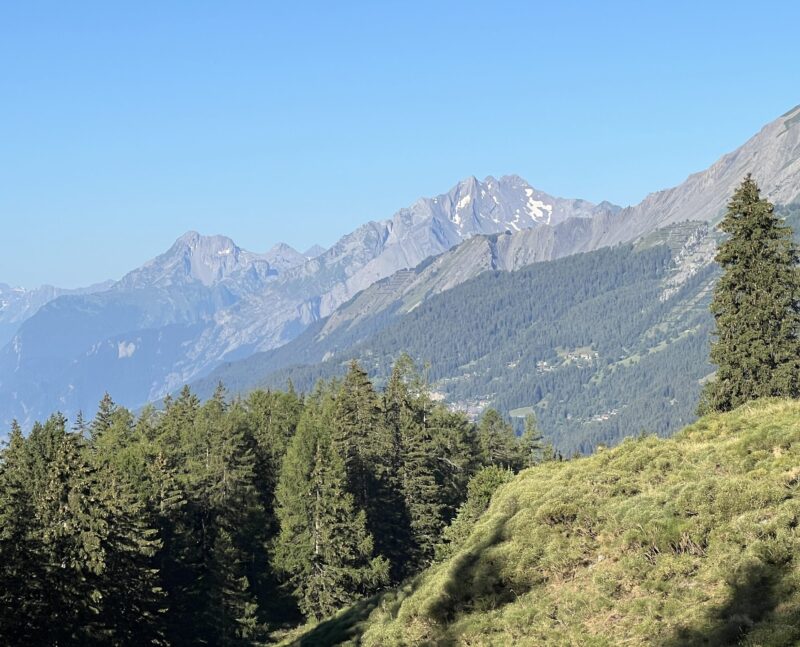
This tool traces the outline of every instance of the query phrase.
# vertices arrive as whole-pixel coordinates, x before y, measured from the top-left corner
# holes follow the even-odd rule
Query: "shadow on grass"
[[[312,630],[300,637],[292,643],[293,647],[320,647],[337,645],[349,640],[357,644],[365,628],[363,624],[372,612],[380,602],[382,596],[378,595],[356,603],[343,612],[334,617],[324,621],[315,626]]]
[[[507,589],[504,582],[489,576],[497,565],[483,560],[484,551],[502,540],[506,523],[513,514],[513,510],[509,514],[501,516],[482,540],[465,552],[454,558],[454,563],[447,573],[447,580],[436,599],[431,602],[430,609],[431,619],[443,625],[443,633],[435,643],[437,647],[450,647],[457,644],[457,639],[450,634],[445,627],[462,611],[477,602],[491,597],[491,606],[495,608],[515,600],[519,592],[514,593]],[[339,614],[320,623],[291,643],[292,647],[325,647],[343,644],[359,645],[361,637],[367,627],[366,622],[371,613],[379,606],[385,606],[391,617],[395,617],[404,599],[414,594],[421,580],[418,576],[396,590],[386,592],[358,602]]]
[[[345,643],[351,645],[359,645],[361,637],[367,627],[366,622],[370,615],[377,607],[381,606],[394,616],[399,608],[403,598],[415,590],[417,583],[416,578],[396,589],[388,590],[357,602],[335,616],[323,621],[316,625],[310,630],[290,643],[294,647],[328,647]]]
[[[765,623],[774,628],[780,625],[786,628],[786,632],[775,632],[773,640],[763,643],[763,647],[781,647],[798,644],[800,640],[800,611],[796,608],[787,611],[778,609],[789,594],[782,584],[783,574],[781,566],[761,564],[751,567],[736,577],[730,599],[726,604],[710,612],[704,626],[699,628],[685,627],[680,629],[660,645],[664,647],[693,647],[708,646],[719,647],[746,644],[749,636],[759,624]]]
[[[499,565],[487,557],[487,551],[492,547],[502,542],[507,522],[517,510],[513,509],[496,519],[491,528],[482,539],[465,551],[452,558],[452,565],[446,573],[447,578],[437,599],[432,602],[429,608],[432,619],[444,625],[448,624],[460,613],[475,606],[497,608],[514,601],[523,592],[518,584],[513,591],[509,584],[498,576]]]

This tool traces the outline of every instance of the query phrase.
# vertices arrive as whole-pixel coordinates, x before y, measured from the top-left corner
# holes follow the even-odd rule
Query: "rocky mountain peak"
[[[288,244],[280,242],[276,244],[265,253],[264,258],[269,262],[270,266],[279,272],[283,272],[291,268],[298,266],[308,260],[307,256],[299,252]]]
[[[303,254],[306,258],[311,259],[315,258],[325,253],[326,249],[320,245],[314,244],[303,252]]]
[[[127,275],[117,284],[117,288],[165,287],[171,285],[179,285],[197,281],[206,286],[212,286],[236,272],[247,269],[255,263],[265,264],[269,263],[264,257],[244,250],[236,245],[232,239],[221,235],[202,235],[195,231],[189,231],[179,237],[168,250]]]

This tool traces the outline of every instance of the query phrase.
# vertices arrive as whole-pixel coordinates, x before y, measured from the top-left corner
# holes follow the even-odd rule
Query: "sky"
[[[0,0],[0,282],[31,287],[44,283],[73,287],[120,276],[161,252],[186,230],[226,234],[247,250],[262,252],[281,240],[301,250],[317,243],[327,246],[365,221],[386,218],[421,197],[444,193],[463,177],[518,174],[537,188],[557,196],[634,205],[648,193],[674,185],[740,145],[767,123],[800,103],[800,2],[779,2],[558,2],[346,2],[160,2],[15,2]]]

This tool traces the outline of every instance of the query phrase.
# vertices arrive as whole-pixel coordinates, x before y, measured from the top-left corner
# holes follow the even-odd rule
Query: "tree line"
[[[6,644],[260,644],[272,630],[328,615],[357,599],[404,580],[451,550],[505,476],[553,455],[543,446],[533,418],[521,438],[496,411],[488,411],[478,424],[434,401],[411,360],[405,355],[396,362],[386,387],[378,392],[363,369],[354,361],[343,378],[322,382],[308,395],[287,391],[254,391],[244,398],[229,399],[222,386],[203,404],[187,387],[160,408],[148,407],[136,414],[104,397],[93,420],[70,423],[58,412],[25,435],[15,423],[0,458],[0,640]]]

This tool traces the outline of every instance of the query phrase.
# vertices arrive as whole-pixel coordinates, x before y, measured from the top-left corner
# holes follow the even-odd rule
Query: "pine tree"
[[[263,628],[257,619],[257,589],[266,565],[265,549],[269,524],[257,490],[256,463],[253,448],[254,442],[247,428],[245,410],[238,404],[226,406],[217,412],[216,433],[213,437],[212,453],[217,457],[212,475],[209,501],[213,512],[214,538],[211,553],[211,583],[216,592],[214,617],[218,627],[218,634],[224,644],[252,644],[260,638]],[[210,403],[224,402],[224,392],[220,389]]]
[[[205,624],[205,608],[201,600],[207,577],[203,549],[206,545],[206,527],[202,524],[208,519],[203,516],[203,497],[197,492],[197,477],[194,472],[205,456],[205,448],[198,440],[195,425],[200,413],[200,402],[188,387],[184,387],[177,398],[165,398],[165,408],[162,415],[158,417],[149,450],[151,456],[158,458],[158,469],[151,468],[149,477],[151,484],[148,506],[163,539],[163,545],[156,557],[170,608],[166,621],[167,639],[172,644],[192,644],[201,640],[209,633]]]
[[[280,532],[275,543],[274,565],[287,576],[302,611],[307,617],[319,619],[362,596],[370,593],[388,581],[388,562],[382,558],[373,558],[373,541],[367,529],[365,512],[356,510],[353,497],[347,488],[347,475],[343,459],[334,448],[330,432],[331,419],[323,401],[310,402],[301,418],[284,460],[276,495]]]
[[[800,257],[790,229],[774,214],[773,205],[761,197],[756,183],[749,174],[735,192],[719,228],[729,236],[719,247],[716,259],[723,271],[714,291],[711,309],[716,325],[716,339],[712,344],[710,360],[718,366],[715,379],[708,383],[704,391],[701,410],[727,411],[755,398],[769,396],[798,397],[800,392],[800,283],[797,266]]]
[[[518,447],[518,443],[512,426],[504,421],[499,412],[494,409],[487,409],[481,418],[478,428],[478,435],[482,459],[485,465],[498,465],[508,469],[518,470],[522,467]]]
[[[376,487],[375,481],[381,477],[386,468],[386,459],[391,450],[389,438],[384,425],[380,401],[366,372],[354,359],[336,395],[336,406],[333,424],[333,445],[343,460],[348,481],[349,490],[353,495],[356,508],[365,512],[370,519],[378,506],[373,498]]]
[[[42,573],[38,567],[36,554],[38,546],[33,523],[33,508],[31,475],[27,465],[25,441],[18,423],[13,420],[7,445],[0,454],[0,642],[4,644],[31,644],[35,639],[35,619],[40,616],[39,603],[41,596]]]
[[[246,432],[244,413],[239,405],[228,405],[224,388],[220,384],[212,397],[190,418],[186,417],[187,428],[182,431],[187,458],[187,528],[193,528],[194,542],[185,543],[184,561],[195,574],[182,593],[185,605],[192,610],[198,634],[220,644],[245,644],[258,636],[244,635],[251,629],[260,632],[260,627],[253,614],[256,604],[254,582],[261,575],[252,568],[255,564],[264,564],[265,531],[268,526],[255,485],[255,462],[251,439]],[[178,401],[192,402],[192,397],[184,393]]]
[[[480,451],[475,425],[469,421],[463,413],[451,411],[439,403],[434,407],[428,417],[428,426],[432,440],[432,452],[435,458],[435,466],[434,473],[439,490],[439,501],[441,505],[441,519],[444,524],[449,523],[465,499],[469,480],[481,466]]]
[[[82,436],[86,435],[88,428],[87,424],[84,418],[82,410],[78,410],[76,416],[74,424],[73,422],[72,430],[76,433]]]
[[[251,430],[255,443],[256,470],[263,504],[267,511],[271,513],[275,490],[282,460],[288,445],[295,431],[303,406],[299,397],[293,392],[253,391],[244,402],[247,416],[247,423]]]
[[[116,642],[120,644],[151,644],[159,639],[160,594],[156,572],[151,561],[159,542],[134,498],[128,494],[111,472],[101,473],[88,462],[80,436],[63,433],[58,448],[49,465],[46,485],[34,502],[34,514],[40,540],[39,565],[45,582],[37,640],[49,644],[104,644]]]
[[[353,360],[344,379],[335,391],[335,409],[333,413],[333,444],[344,462],[349,492],[353,495],[356,511],[365,511],[368,531],[374,539],[376,552],[389,558],[393,566],[394,575],[398,577],[400,564],[403,559],[401,547],[407,525],[402,509],[402,498],[398,490],[398,447],[396,433],[387,422],[384,412],[384,403],[375,390],[366,372],[357,362]]]
[[[415,545],[412,537],[411,522],[405,486],[408,477],[406,452],[409,431],[414,424],[415,415],[411,403],[410,383],[414,374],[413,360],[407,355],[402,355],[394,364],[390,378],[384,391],[382,401],[383,423],[386,433],[387,449],[384,462],[386,473],[382,485],[383,512],[381,527],[377,530],[379,551],[390,560],[393,581],[399,581],[414,568],[413,556]]]
[[[92,440],[93,439],[107,430],[112,424],[114,415],[117,410],[117,407],[110,395],[106,391],[98,406],[98,410],[94,419],[89,426]]]
[[[399,575],[408,575],[431,563],[444,524],[446,489],[442,477],[441,451],[434,441],[434,434],[438,434],[438,443],[447,443],[448,436],[434,415],[434,407],[422,379],[409,355],[401,355],[395,364],[384,395],[384,404],[387,426],[391,431],[395,448],[396,487],[402,495],[403,507],[397,510],[403,514],[398,521],[403,535],[398,534],[401,541],[402,567]]]
[[[403,452],[400,482],[410,524],[410,534],[413,542],[409,549],[409,556],[406,567],[406,575],[431,563],[444,523],[443,516],[442,489],[437,478],[437,457],[433,447],[433,439],[430,427],[420,419],[408,423],[403,429]]]
[[[86,485],[94,501],[97,524],[103,530],[97,534],[105,550],[105,561],[98,584],[104,592],[98,621],[100,642],[113,642],[119,644],[161,644],[163,627],[162,616],[166,606],[156,557],[162,544],[153,521],[130,480],[110,466],[89,475],[89,481]]]
[[[525,422],[525,427],[522,435],[519,440],[520,452],[520,461],[521,467],[530,467],[544,460],[546,450],[542,434],[539,428],[535,415],[533,413],[526,415]]]
[[[449,557],[470,535],[476,522],[487,508],[495,491],[502,485],[513,479],[513,471],[496,466],[488,466],[480,469],[469,481],[467,499],[460,508],[457,515],[443,533],[444,542],[437,548],[437,559],[443,560]]]

